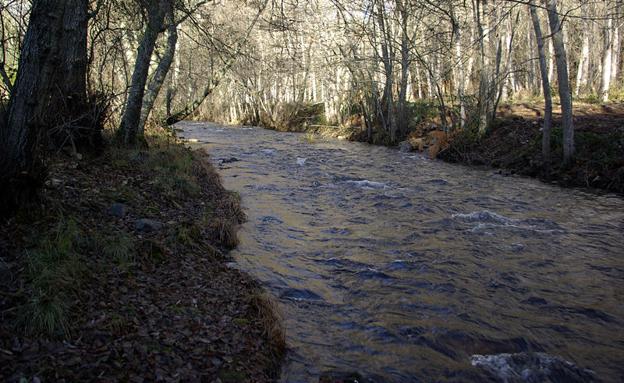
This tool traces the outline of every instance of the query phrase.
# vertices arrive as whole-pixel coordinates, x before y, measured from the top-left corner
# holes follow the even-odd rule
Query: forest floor
[[[0,380],[10,382],[144,381],[191,382],[266,382],[276,377],[284,347],[284,337],[275,309],[257,283],[246,274],[227,266],[227,251],[237,245],[236,228],[244,219],[237,195],[226,191],[204,153],[185,148],[173,138],[160,134],[149,139],[150,150],[107,149],[101,156],[80,158],[59,153],[50,161],[48,182],[37,205],[0,225]]]
[[[485,137],[477,138],[474,134],[462,133],[450,136],[448,148],[440,152],[438,157],[447,161],[471,165],[483,165],[501,169],[503,174],[516,174],[534,177],[569,187],[586,187],[624,193],[624,104],[609,104],[603,105],[578,103],[575,107],[574,118],[576,155],[572,163],[566,167],[562,163],[562,135],[560,110],[556,104],[553,117],[553,133],[551,141],[552,161],[549,168],[544,168],[541,152],[541,145],[543,117],[543,107],[532,103],[504,105],[499,109],[498,120]]]

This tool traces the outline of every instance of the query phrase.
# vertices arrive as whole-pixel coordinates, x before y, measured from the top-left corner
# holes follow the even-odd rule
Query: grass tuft
[[[113,260],[114,264],[122,270],[127,271],[136,261],[135,239],[127,233],[123,232],[116,232],[118,233],[105,235],[99,242],[103,253],[106,259]]]
[[[276,359],[280,359],[284,355],[287,346],[285,332],[282,325],[283,321],[277,303],[266,293],[258,291],[249,297],[251,307],[254,312],[256,318],[261,322],[261,326],[264,330],[264,335],[268,340]]]
[[[66,336],[69,332],[67,313],[70,308],[67,297],[79,290],[86,275],[87,271],[79,253],[78,245],[81,240],[81,233],[75,220],[61,218],[55,227],[34,249],[26,252],[27,262],[26,277],[30,283],[31,293],[27,303],[20,308],[20,322],[27,333],[54,336]]]

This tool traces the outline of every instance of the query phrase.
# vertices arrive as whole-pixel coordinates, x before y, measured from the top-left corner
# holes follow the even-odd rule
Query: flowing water
[[[226,188],[240,193],[248,220],[239,233],[241,244],[234,254],[237,266],[261,280],[281,304],[290,351],[282,376],[282,382],[317,382],[324,372],[360,373],[362,382],[467,381],[624,381],[624,199],[613,195],[600,195],[548,185],[531,179],[501,176],[490,170],[472,169],[382,147],[331,140],[308,140],[304,135],[274,132],[257,128],[226,128],[212,124],[182,123],[185,137],[199,139],[220,169]]]

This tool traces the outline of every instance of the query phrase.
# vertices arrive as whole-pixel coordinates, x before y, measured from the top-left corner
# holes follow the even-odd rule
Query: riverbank
[[[448,144],[437,156],[445,161],[469,165],[486,166],[498,169],[504,174],[515,174],[537,178],[545,182],[555,183],[567,187],[584,187],[619,193],[624,193],[624,108],[620,105],[582,105],[577,108],[574,120],[576,153],[573,162],[566,167],[562,162],[562,140],[561,117],[559,113],[553,115],[552,161],[549,167],[544,166],[541,151],[541,142],[542,110],[531,105],[504,106],[499,119],[485,137],[479,138],[467,132],[461,132],[449,137]]]
[[[236,230],[244,218],[237,195],[226,191],[204,152],[186,149],[175,139],[160,132],[149,137],[150,150],[107,149],[97,158],[61,155],[50,160],[48,180],[37,205],[0,225],[0,375],[3,381],[181,381],[262,382],[271,381],[277,376],[284,347],[284,336],[271,304],[257,282],[243,272],[227,267],[228,251],[237,245]]]
[[[435,113],[424,113],[424,117],[419,117],[405,140],[398,146],[405,151],[423,151],[433,158],[438,158],[448,162],[474,166],[487,166],[507,175],[515,174],[537,178],[545,182],[558,184],[567,187],[586,187],[624,194],[624,104],[616,103],[606,105],[577,103],[574,117],[576,156],[573,163],[568,166],[562,164],[562,136],[560,111],[556,104],[553,117],[552,161],[549,167],[545,167],[541,155],[541,129],[543,121],[543,107],[537,103],[505,104],[499,110],[498,120],[483,138],[468,130],[449,134],[442,132]],[[290,131],[367,143],[367,132],[355,118],[353,123],[343,126],[326,126],[320,125],[298,126]]]

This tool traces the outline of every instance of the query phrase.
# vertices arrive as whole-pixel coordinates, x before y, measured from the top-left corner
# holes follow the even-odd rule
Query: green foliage
[[[189,245],[196,242],[200,240],[202,236],[201,229],[197,224],[180,224],[176,229],[176,241],[184,245]]]
[[[116,233],[103,235],[98,242],[103,254],[107,260],[112,260],[114,264],[122,270],[126,271],[135,263],[136,259],[135,239],[125,232],[114,232]]]
[[[602,102],[600,98],[597,94],[595,94],[593,93],[579,99],[581,101],[590,104],[599,104]]]
[[[199,195],[201,190],[193,173],[193,158],[192,153],[184,148],[170,146],[164,150],[150,152],[147,160],[144,164],[146,171],[151,171],[155,172],[155,185],[165,194],[171,197],[195,197]]]
[[[48,233],[38,244],[34,249],[27,251],[27,278],[31,292],[28,302],[20,308],[20,322],[28,333],[41,334],[50,336],[67,335],[69,331],[67,315],[70,308],[70,302],[68,298],[80,288],[87,271],[79,253],[79,246],[82,234],[74,220],[61,218],[55,228]]]
[[[417,123],[435,118],[437,117],[439,112],[438,107],[435,103],[425,100],[418,100],[420,101],[412,102],[407,104],[408,108],[408,115],[413,117],[410,122]]]

